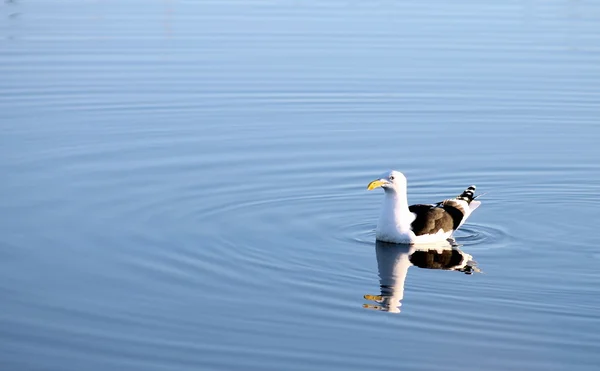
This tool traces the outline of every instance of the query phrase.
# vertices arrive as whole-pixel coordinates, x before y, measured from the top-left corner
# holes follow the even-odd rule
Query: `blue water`
[[[597,228],[600,193],[600,3],[589,1],[369,1],[73,1],[11,0],[0,4],[0,322],[0,370],[363,370],[376,368],[418,370],[597,370],[600,360],[600,251]],[[368,183],[390,167],[407,174],[410,203],[438,202],[476,183],[483,204],[456,235],[455,251],[432,251],[375,245],[375,230],[382,194],[365,190]]]

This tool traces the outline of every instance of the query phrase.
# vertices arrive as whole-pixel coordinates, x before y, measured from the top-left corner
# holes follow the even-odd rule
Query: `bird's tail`
[[[458,196],[457,195],[456,199],[465,201],[469,204],[476,198],[474,195],[475,189],[476,191],[476,187],[475,185],[471,185],[464,191]]]

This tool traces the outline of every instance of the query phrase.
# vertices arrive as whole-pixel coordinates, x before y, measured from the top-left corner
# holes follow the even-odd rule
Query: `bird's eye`
[[[389,179],[391,181],[395,180],[394,179],[394,176],[390,176]]]

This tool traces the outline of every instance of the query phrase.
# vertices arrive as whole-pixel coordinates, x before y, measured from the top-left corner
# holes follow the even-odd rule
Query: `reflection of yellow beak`
[[[373,181],[368,185],[367,189],[370,190],[372,190],[380,187],[387,183],[385,182],[380,179],[378,180]]]
[[[365,298],[363,299],[374,301],[381,303],[383,300],[383,296],[379,295],[371,295],[367,294],[363,296]]]

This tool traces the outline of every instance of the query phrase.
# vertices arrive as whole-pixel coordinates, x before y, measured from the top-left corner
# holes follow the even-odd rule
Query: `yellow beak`
[[[380,187],[387,183],[386,182],[380,179],[376,180],[375,180],[370,183],[369,184],[367,188],[369,191]]]

